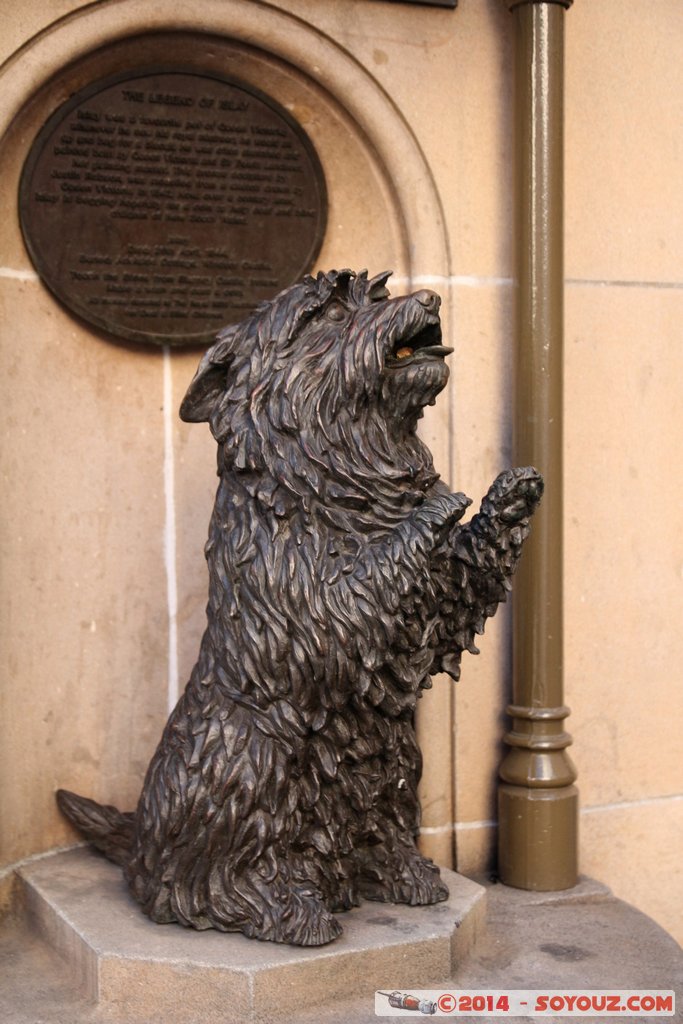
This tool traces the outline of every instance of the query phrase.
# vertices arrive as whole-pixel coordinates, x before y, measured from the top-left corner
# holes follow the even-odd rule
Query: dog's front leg
[[[342,642],[349,659],[348,669],[351,680],[358,680],[360,665],[360,689],[364,694],[371,683],[368,674],[389,662],[402,675],[409,676],[414,685],[406,684],[405,689],[415,691],[419,683],[428,673],[432,655],[425,639],[437,609],[437,596],[433,584],[432,560],[435,551],[445,540],[470,503],[465,494],[441,494],[427,499],[402,522],[373,544],[368,544],[341,570],[337,567],[324,592],[333,632]]]
[[[493,615],[511,587],[510,580],[516,569],[524,543],[530,531],[530,519],[537,507],[543,492],[543,479],[532,466],[507,470],[498,476],[483,499],[480,510],[467,524],[454,526],[446,541],[434,552],[433,567],[442,593],[439,652],[432,671],[444,670],[457,679],[460,672],[460,654],[465,650],[478,654],[474,641],[475,635],[483,633],[485,620]]]

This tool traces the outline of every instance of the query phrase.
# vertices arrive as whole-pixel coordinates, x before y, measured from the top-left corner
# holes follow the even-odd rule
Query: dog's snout
[[[430,312],[434,313],[438,312],[441,302],[440,296],[430,290],[424,289],[414,293],[414,298]]]

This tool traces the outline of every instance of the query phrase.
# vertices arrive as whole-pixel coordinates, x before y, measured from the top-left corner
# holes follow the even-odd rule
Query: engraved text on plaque
[[[324,177],[316,152],[303,130],[283,108],[247,84],[190,71],[167,70],[139,72],[95,83],[75,95],[49,118],[33,145],[22,174],[20,205],[22,229],[32,259],[45,284],[73,311],[92,324],[131,341],[179,344],[208,342],[223,325],[243,318],[249,311],[309,270],[319,251],[325,229],[327,205]]]

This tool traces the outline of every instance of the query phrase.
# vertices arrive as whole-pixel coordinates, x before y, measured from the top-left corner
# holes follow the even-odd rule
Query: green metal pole
[[[569,712],[563,700],[562,516],[563,450],[562,423],[563,315],[563,86],[564,16],[572,0],[506,0],[515,22],[515,192],[518,286],[517,304],[516,403],[514,431],[515,463],[536,465],[546,480],[544,499],[534,521],[515,582],[513,606],[513,701],[507,710],[513,725],[504,739],[509,748],[500,768],[499,807],[499,875],[503,883],[525,889],[544,891],[569,888],[577,883],[578,792],[572,784],[577,776],[565,749],[572,741],[562,725]]]

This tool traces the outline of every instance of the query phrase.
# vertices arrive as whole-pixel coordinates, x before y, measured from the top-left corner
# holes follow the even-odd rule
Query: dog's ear
[[[179,412],[180,418],[187,422],[200,422],[209,421],[220,398],[224,395],[227,385],[227,377],[232,359],[231,342],[235,330],[221,332],[218,341],[205,353],[182,401]]]

